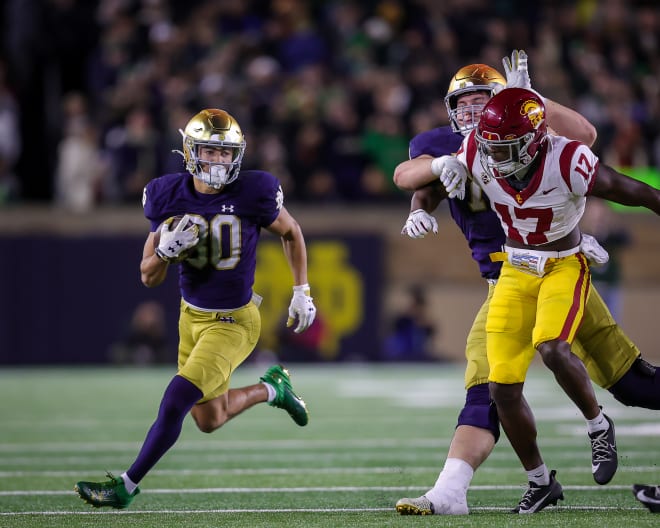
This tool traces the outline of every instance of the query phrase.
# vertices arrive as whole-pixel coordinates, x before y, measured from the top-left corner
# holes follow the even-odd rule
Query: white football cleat
[[[443,490],[440,494],[440,499],[435,502],[431,502],[425,495],[417,498],[402,498],[396,504],[396,510],[402,515],[464,515],[469,514],[469,511],[465,495],[461,491]]]
[[[434,513],[434,508],[430,501],[424,496],[416,498],[403,498],[396,502],[396,510],[402,515],[430,515]]]

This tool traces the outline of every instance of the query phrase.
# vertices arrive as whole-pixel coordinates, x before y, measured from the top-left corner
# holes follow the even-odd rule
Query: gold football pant
[[[259,310],[253,301],[242,307],[232,311],[206,312],[192,308],[182,300],[179,323],[180,340],[178,354],[178,374],[188,380],[200,389],[204,395],[199,403],[211,400],[228,391],[231,374],[253,351],[260,336],[261,322]]]

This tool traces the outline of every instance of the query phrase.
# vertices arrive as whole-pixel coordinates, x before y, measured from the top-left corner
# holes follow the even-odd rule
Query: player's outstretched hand
[[[507,83],[505,88],[521,88],[531,90],[531,82],[528,70],[528,58],[526,52],[523,50],[513,50],[511,57],[503,57],[502,61],[506,76]]]

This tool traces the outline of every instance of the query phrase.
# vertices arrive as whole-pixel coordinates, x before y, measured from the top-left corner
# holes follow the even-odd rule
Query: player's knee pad
[[[488,383],[472,386],[467,390],[465,407],[461,410],[458,419],[458,426],[463,425],[468,425],[488,430],[492,433],[496,443],[500,435],[499,420],[495,404],[490,398]]]
[[[660,369],[652,365],[641,358],[638,358],[625,375],[608,390],[617,400],[625,405],[646,408],[656,410],[660,410]]]

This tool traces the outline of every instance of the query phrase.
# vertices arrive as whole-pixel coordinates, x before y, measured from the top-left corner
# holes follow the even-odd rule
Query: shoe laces
[[[608,435],[609,429],[597,433],[591,438],[592,452],[592,458],[594,463],[603,462],[611,461],[611,453],[608,441]]]
[[[106,485],[111,486],[115,486],[119,484],[120,480],[116,477],[109,471],[106,470],[106,476],[110,479],[106,484]]]
[[[528,488],[519,503],[519,508],[523,510],[527,510],[532,506],[535,501],[534,494],[543,487],[532,482],[528,482]]]

